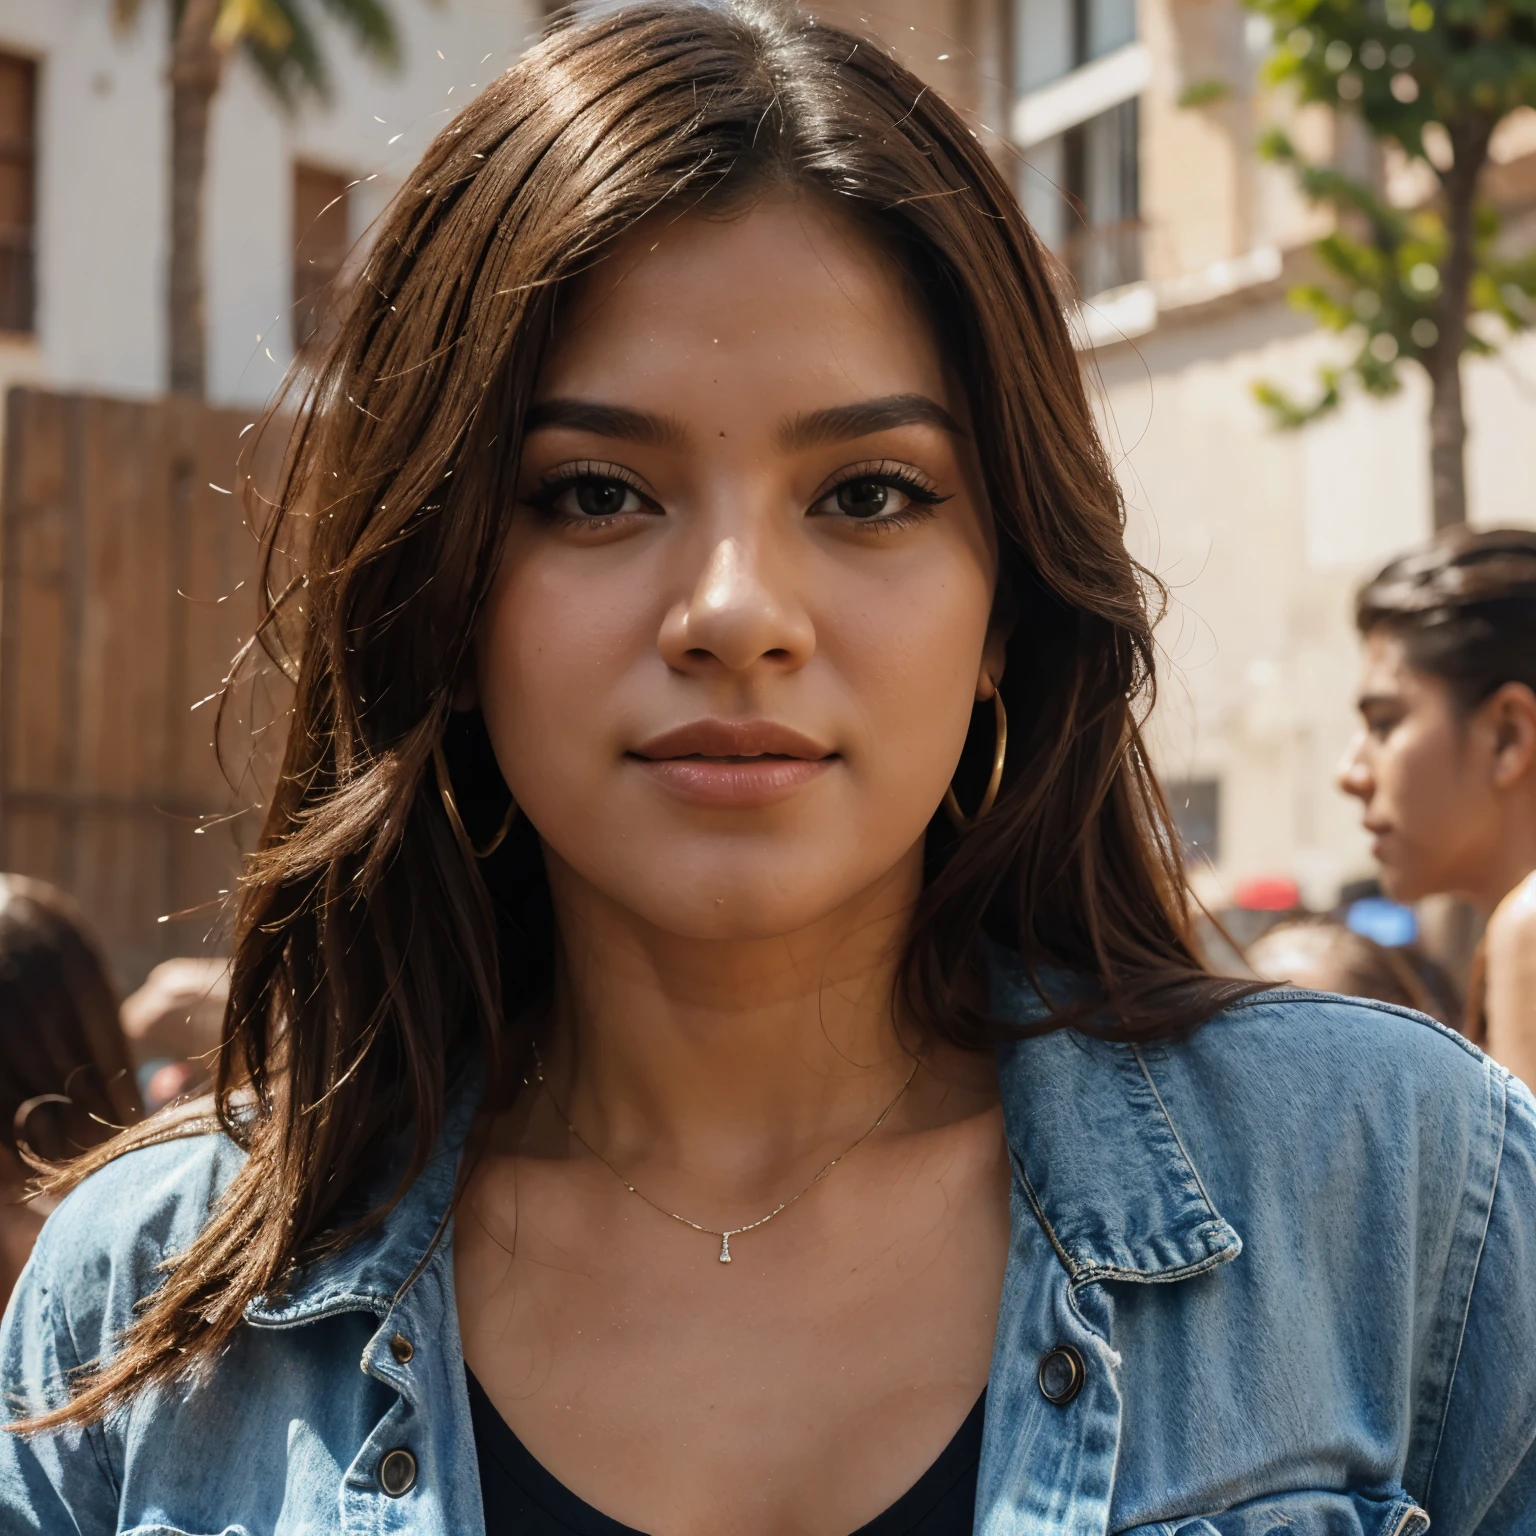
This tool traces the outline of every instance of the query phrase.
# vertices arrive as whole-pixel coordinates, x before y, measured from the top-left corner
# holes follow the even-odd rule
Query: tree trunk
[[[1430,430],[1433,525],[1436,531],[1466,522],[1465,454],[1466,430],[1460,365],[1467,338],[1470,288],[1475,271],[1474,210],[1480,177],[1486,162],[1494,121],[1476,117],[1449,127],[1454,163],[1441,174],[1448,242],[1447,254],[1441,272],[1441,294],[1436,313],[1437,340],[1423,357],[1431,382]]]
[[[1464,454],[1466,436],[1459,348],[1435,358],[1431,370],[1431,404],[1429,414],[1433,528],[1436,532],[1467,521]]]
[[[206,384],[206,330],[203,259],[203,220],[208,136],[212,104],[221,80],[223,57],[212,39],[220,0],[186,0],[173,40],[171,68],[171,168],[168,282],[168,338],[169,384],[172,393],[203,397]]]

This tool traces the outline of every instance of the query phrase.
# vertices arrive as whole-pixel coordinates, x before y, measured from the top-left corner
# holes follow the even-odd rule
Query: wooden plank
[[[236,805],[211,746],[214,705],[191,706],[220,685],[236,647],[254,624],[257,548],[241,517],[233,480],[243,414],[186,401],[128,401],[17,388],[8,397],[4,489],[0,509],[0,866],[64,884],[95,924],[123,985],[134,985],[159,958],[218,949],[224,938],[223,900],[256,827],[252,816],[204,833],[198,828]],[[186,907],[189,916],[158,921]]]

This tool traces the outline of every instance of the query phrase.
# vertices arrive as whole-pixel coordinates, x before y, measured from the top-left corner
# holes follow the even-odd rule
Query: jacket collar
[[[1133,1044],[1095,1039],[1072,1029],[1058,1029],[1004,1045],[999,1052],[1000,1083],[1009,1150],[1026,1195],[1074,1285],[1101,1280],[1174,1281],[1196,1275],[1238,1256],[1242,1239],[1214,1206],[1156,1084],[1146,1051]],[[1020,1025],[1039,1024],[1053,1011],[1015,955],[989,945],[992,1007],[1000,1017]],[[1063,1004],[1079,989],[1080,979],[1044,968],[1039,973],[1040,986]]]
[[[484,1090],[482,1076],[476,1071],[467,1075],[450,1094],[441,1132],[426,1166],[383,1220],[346,1247],[303,1268],[281,1294],[255,1299],[245,1310],[245,1319],[256,1326],[283,1328],[348,1311],[367,1311],[383,1318],[412,1285],[447,1234],[461,1155]],[[393,1188],[396,1175],[391,1173],[379,1182],[384,1192]]]
[[[1111,1279],[1173,1282],[1202,1272],[1238,1256],[1242,1240],[1215,1208],[1157,1089],[1145,1053],[1135,1045],[1099,1040],[1070,1029],[1058,1029],[1000,1047],[999,1070],[1007,1140],[1025,1193],[1074,1284]],[[411,1286],[447,1233],[460,1157],[484,1089],[479,1074],[471,1074],[451,1096],[440,1135],[429,1162],[385,1220],[346,1248],[305,1268],[282,1294],[250,1303],[245,1318],[256,1326],[284,1328],[345,1311],[367,1311],[383,1318]],[[988,945],[992,1007],[1001,1018],[1022,1025],[1039,1024],[1053,1011],[1014,954]],[[1066,1001],[1081,982],[1067,973],[1042,969],[1040,984],[1059,1001]]]

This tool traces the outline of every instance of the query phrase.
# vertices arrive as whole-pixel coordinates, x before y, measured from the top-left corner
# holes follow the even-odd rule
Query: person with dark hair
[[[334,339],[270,421],[291,436],[269,539],[267,646],[297,683],[285,759],[243,882],[212,1117],[131,1131],[75,1166],[0,1333],[0,1524],[42,1531],[412,1532],[412,1536],[758,1533],[1045,1536],[1132,1530],[1470,1536],[1528,1531],[1536,1514],[1536,1363],[1510,1344],[1536,1335],[1536,1101],[1465,1042],[1417,1014],[1212,975],[1197,952],[1175,835],[1141,735],[1153,685],[1156,583],[1135,564],[1050,262],[999,170],[958,114],[877,46],[787,6],[668,1],[564,21],[443,129],[384,217]]]
[[[1361,801],[1384,891],[1400,903],[1443,892],[1468,900],[1488,921],[1469,992],[1465,1031],[1526,1082],[1536,1082],[1536,848],[1536,531],[1460,529],[1390,563],[1359,591],[1355,615],[1364,650],[1358,704],[1362,724],[1340,765],[1339,787]]]
[[[142,1109],[115,996],[103,962],[78,913],[62,892],[38,880],[0,873],[0,1298],[8,1297],[42,1225],[42,1215],[20,1203],[37,1164],[58,1163],[102,1142],[142,1117]]]
[[[1280,922],[1246,947],[1244,958],[1257,976],[1319,991],[1377,1000],[1420,1011],[1454,1028],[1461,1020],[1462,1006],[1450,977],[1415,944],[1387,946],[1355,931],[1342,922],[1324,919]]]

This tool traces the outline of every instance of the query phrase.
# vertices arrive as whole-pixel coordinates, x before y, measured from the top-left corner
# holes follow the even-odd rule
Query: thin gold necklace
[[[914,1057],[912,1068],[896,1095],[886,1106],[871,1126],[845,1150],[822,1167],[804,1187],[762,1218],[732,1229],[712,1229],[659,1205],[630,1183],[619,1170],[581,1135],[555,1097],[545,1078],[541,1057],[535,1044],[532,1048],[537,1086],[542,1090],[574,1139],[612,1173],[629,1192],[661,1214],[695,1231],[722,1239],[718,1259],[721,1264],[732,1262],[730,1239],[764,1226],[799,1200],[830,1173],[832,1169],[879,1129],[907,1091],[921,1064],[921,1057]]]

